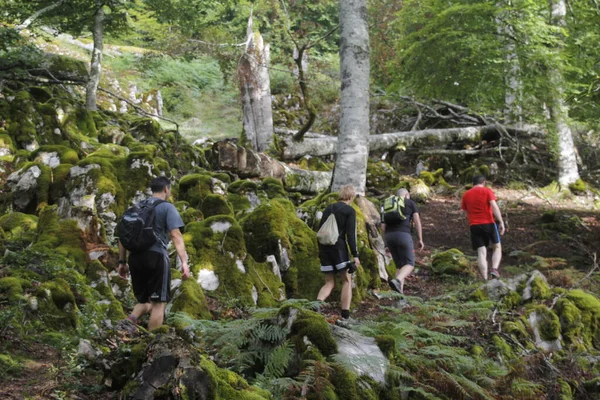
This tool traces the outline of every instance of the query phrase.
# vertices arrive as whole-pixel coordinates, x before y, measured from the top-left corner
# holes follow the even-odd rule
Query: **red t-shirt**
[[[493,200],[497,200],[492,190],[486,187],[476,186],[469,190],[463,195],[461,207],[462,209],[468,212],[469,225],[474,225],[495,223],[495,221],[490,203]]]

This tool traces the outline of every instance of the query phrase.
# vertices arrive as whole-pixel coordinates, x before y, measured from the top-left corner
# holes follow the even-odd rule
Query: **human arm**
[[[358,266],[360,265],[360,261],[358,257],[358,253],[356,231],[356,213],[352,208],[352,212],[346,217],[345,232],[346,236],[348,245],[353,256],[355,264]]]
[[[176,249],[177,254],[181,260],[182,266],[182,274],[183,279],[189,278],[190,272],[187,260],[187,255],[185,250],[185,246],[182,233],[179,228],[176,228],[172,230],[171,229],[170,234],[171,238]]]
[[[413,218],[417,232],[418,242],[419,249],[421,250],[425,247],[424,246],[422,231],[422,225],[419,213],[415,213],[414,215],[413,213]]]
[[[122,279],[127,279],[127,278],[129,274],[129,269],[126,260],[126,250],[122,245],[120,241],[118,242],[119,254],[118,274]]]
[[[500,209],[495,200],[490,200],[490,202],[489,203],[492,209],[493,214],[498,224],[499,228],[500,235],[503,235],[505,232],[505,227]]]

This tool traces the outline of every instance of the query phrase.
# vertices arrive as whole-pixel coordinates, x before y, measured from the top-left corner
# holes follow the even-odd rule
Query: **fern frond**
[[[271,352],[265,367],[265,375],[271,377],[278,378],[282,376],[285,372],[288,366],[289,362],[292,358],[294,354],[294,349],[290,342],[286,342],[275,349]]]
[[[453,375],[457,382],[459,382],[462,386],[462,387],[466,388],[472,397],[478,396],[478,398],[485,400],[494,400],[494,398],[483,388],[476,383],[462,375]]]

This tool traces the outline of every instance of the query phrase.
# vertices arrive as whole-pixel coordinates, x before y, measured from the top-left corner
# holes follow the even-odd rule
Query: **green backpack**
[[[405,198],[403,197],[401,198],[394,195],[389,197],[385,199],[381,207],[381,223],[391,224],[398,223],[402,221],[406,220],[405,203]]]

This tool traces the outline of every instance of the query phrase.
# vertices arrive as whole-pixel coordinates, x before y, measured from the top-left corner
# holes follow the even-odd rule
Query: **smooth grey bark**
[[[558,137],[558,181],[561,187],[566,188],[571,184],[580,179],[577,163],[576,150],[571,129],[568,124],[569,115],[569,108],[565,101],[565,96],[564,92],[565,82],[561,71],[554,65],[549,65],[549,78],[553,88],[553,94],[550,106],[551,117]],[[551,10],[552,24],[559,27],[566,27],[566,14],[567,8],[564,0],[554,0],[550,2]],[[563,49],[559,47],[555,51],[559,52]]]
[[[509,18],[510,10],[504,10],[496,19],[497,30],[501,38],[504,38],[504,57],[506,64],[506,71],[504,79],[505,87],[505,96],[504,115],[505,123],[518,123],[522,122],[522,109],[521,105],[522,97],[522,90],[521,69],[514,39],[514,27],[506,23]],[[505,0],[497,3],[498,8],[510,7]]]
[[[60,0],[37,11],[25,20],[14,28],[18,31],[21,31],[28,28],[35,20],[43,14],[48,12],[58,7],[63,4],[66,0]]]
[[[92,30],[93,36],[93,42],[94,46],[92,52],[90,73],[90,77],[86,87],[86,109],[92,111],[97,110],[97,94],[98,86],[100,81],[102,65],[104,19],[105,15],[103,6],[101,5],[94,16],[94,22]]]
[[[268,67],[270,59],[270,46],[264,42],[260,32],[253,32],[251,15],[248,22],[246,48],[238,66],[243,114],[243,140],[256,151],[266,151],[270,146],[273,139],[273,128],[272,105]]]
[[[352,185],[358,193],[364,193],[366,186],[366,172],[369,149],[369,103],[370,57],[366,0],[339,0],[340,18],[340,54],[341,76],[341,112],[340,131],[338,139],[337,155],[332,185],[332,191],[337,191],[345,185]]]
[[[384,151],[392,149],[398,145],[415,146],[422,142],[428,145],[435,143],[442,145],[460,140],[477,141],[484,135],[493,133],[497,134],[498,128],[495,124],[486,126],[440,129],[432,129],[380,134],[368,136],[368,143],[369,151]],[[314,156],[328,156],[336,153],[339,140],[335,137],[308,133],[302,142],[294,142],[288,132],[282,132],[280,137],[282,150],[281,156],[282,160],[295,160],[307,155]],[[519,129],[504,127],[509,134],[519,136],[530,136],[543,135],[538,130]]]

